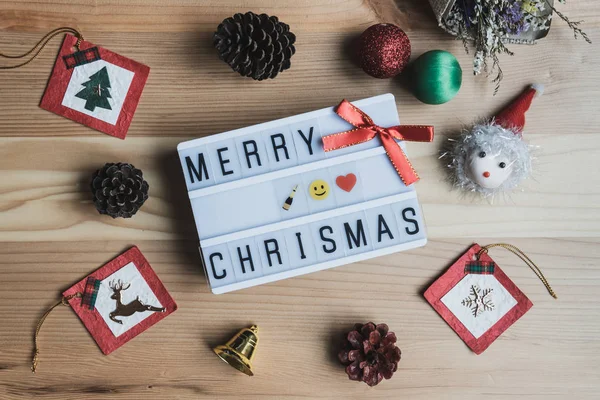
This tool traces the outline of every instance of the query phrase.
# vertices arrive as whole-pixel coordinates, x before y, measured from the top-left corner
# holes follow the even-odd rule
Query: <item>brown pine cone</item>
[[[396,370],[401,357],[401,351],[396,345],[396,335],[392,332],[388,332],[389,328],[386,324],[380,324],[376,325],[372,322],[365,324],[355,324],[354,329],[347,334],[344,343],[344,348],[339,352],[338,357],[341,362],[346,366],[346,372],[350,380],[362,381],[366,383],[370,386],[374,386],[381,382],[383,378],[390,379]]]
[[[114,218],[120,217],[129,218],[135,214],[147,199],[149,187],[148,183],[144,180],[142,171],[127,163],[107,163],[100,169],[94,173],[91,184],[91,190],[93,194],[93,200],[96,207],[100,214],[107,214]]]
[[[264,14],[257,15],[251,11],[244,14],[239,13],[222,21],[213,36],[213,43],[219,54],[220,59],[224,61],[235,71],[242,75],[256,80],[273,79],[281,72],[291,67],[290,59],[295,53],[295,36],[290,30],[290,26],[280,21],[277,17]]]

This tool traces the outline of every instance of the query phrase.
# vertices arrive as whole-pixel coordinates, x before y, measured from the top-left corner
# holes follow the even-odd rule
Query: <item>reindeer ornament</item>
[[[51,311],[61,305],[68,306],[75,312],[105,355],[109,354],[168,316],[177,309],[177,305],[146,259],[137,247],[133,247],[93,272],[62,293],[62,298],[43,315],[35,332],[34,341],[35,347],[31,370],[35,372],[39,358],[38,336],[43,322]],[[123,302],[123,291],[130,295],[125,298],[126,303]]]
[[[489,122],[477,125],[465,131],[457,139],[450,139],[440,158],[449,160],[447,164],[453,186],[462,190],[480,194],[485,197],[492,197],[496,194],[513,189],[531,173],[531,157],[528,144],[522,140],[522,133],[525,123],[525,113],[529,108],[533,99],[543,94],[543,85],[532,85],[511,104]]]
[[[121,291],[129,289],[131,283],[124,285],[121,280],[117,280],[117,282],[110,282],[109,287],[114,291],[110,298],[116,301],[116,307],[114,311],[109,314],[109,318],[116,323],[123,324],[122,320],[115,318],[118,317],[127,317],[132,315],[137,312],[151,311],[154,312],[165,312],[165,307],[157,307],[145,304],[141,302],[139,296],[134,300],[126,304],[122,303]]]

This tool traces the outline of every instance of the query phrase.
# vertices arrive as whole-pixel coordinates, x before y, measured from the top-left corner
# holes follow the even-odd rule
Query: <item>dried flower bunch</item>
[[[485,72],[492,74],[495,70],[497,74],[493,81],[497,83],[496,92],[503,77],[503,73],[499,63],[499,54],[514,54],[504,45],[513,42],[532,42],[527,40],[518,40],[519,35],[529,31],[536,32],[549,30],[553,12],[566,22],[572,30],[576,39],[581,36],[586,42],[592,43],[587,35],[579,26],[582,21],[571,21],[563,14],[555,8],[552,0],[456,0],[450,12],[443,22],[444,27],[450,32],[462,40],[467,52],[469,42],[474,41],[475,51],[473,70],[475,75]],[[567,0],[557,0],[564,4]]]
[[[344,342],[344,346],[338,355],[339,360],[346,366],[346,372],[351,380],[362,381],[366,383],[370,386],[374,386],[381,382],[383,378],[390,379],[396,370],[401,357],[401,351],[396,345],[396,336],[393,332],[389,332],[389,327],[385,324],[380,324],[376,325],[372,322],[365,324],[355,324],[354,329],[347,334]]]

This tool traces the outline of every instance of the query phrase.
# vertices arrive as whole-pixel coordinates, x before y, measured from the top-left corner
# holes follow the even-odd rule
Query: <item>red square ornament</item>
[[[74,35],[66,34],[41,103],[40,107],[112,136],[124,139],[131,123],[149,74],[150,67],[83,40],[80,45],[80,50],[76,52],[74,47],[78,40]]]
[[[478,261],[474,262],[475,256],[481,248],[476,243],[452,265],[449,269],[426,290],[424,297],[458,335],[476,354],[480,354],[484,351],[506,330],[530,309],[534,305],[485,252],[480,255]]]
[[[103,353],[107,355],[164,318],[176,310],[177,306],[175,302],[138,248],[132,247],[64,292],[62,296],[67,296],[81,293],[83,297],[74,297],[69,300],[70,305],[86,327],[100,348]]]

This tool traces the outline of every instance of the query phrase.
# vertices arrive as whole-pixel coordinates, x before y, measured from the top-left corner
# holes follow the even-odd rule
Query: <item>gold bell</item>
[[[257,335],[258,331],[258,327],[255,324],[251,327],[242,329],[231,339],[226,344],[215,347],[213,350],[217,356],[218,356],[229,365],[250,376],[254,376],[252,369],[251,361],[253,357],[259,340]]]

